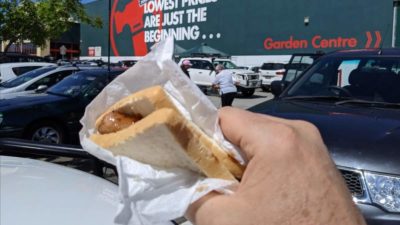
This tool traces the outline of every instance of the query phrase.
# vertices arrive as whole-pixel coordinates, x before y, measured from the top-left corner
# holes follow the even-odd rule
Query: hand
[[[241,225],[245,224],[296,225],[308,224],[317,225],[358,225],[365,224],[364,220],[354,204],[342,178],[331,159],[317,129],[312,125],[303,121],[288,120],[252,113],[243,110],[225,107],[219,110],[220,124],[225,137],[240,148],[245,154],[249,161],[243,177],[236,192],[230,196],[211,193],[191,205],[187,213],[188,218],[197,225]]]

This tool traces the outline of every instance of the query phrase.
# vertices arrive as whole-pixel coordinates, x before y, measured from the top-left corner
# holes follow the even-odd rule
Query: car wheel
[[[27,134],[26,133],[26,138],[31,140],[40,142],[45,143],[60,144],[65,143],[65,133],[63,129],[58,125],[55,123],[45,121],[47,122],[42,122],[35,124],[29,128]]]
[[[256,89],[242,89],[241,91],[243,96],[246,97],[250,97],[254,94],[255,90]]]

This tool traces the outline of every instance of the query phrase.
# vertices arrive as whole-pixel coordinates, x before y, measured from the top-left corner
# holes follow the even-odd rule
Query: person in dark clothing
[[[190,61],[188,60],[184,60],[181,65],[181,68],[184,73],[190,78],[190,75],[188,69],[190,69],[192,65]]]

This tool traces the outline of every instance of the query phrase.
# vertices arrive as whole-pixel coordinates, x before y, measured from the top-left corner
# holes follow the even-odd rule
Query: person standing
[[[181,69],[190,79],[190,75],[188,69],[190,69],[192,66],[191,62],[188,60],[184,60],[181,65]]]
[[[213,82],[212,87],[215,89],[219,89],[219,91],[221,98],[221,107],[228,106],[232,106],[233,101],[236,96],[237,92],[237,87],[234,85],[238,83],[234,80],[232,72],[225,70],[223,65],[220,64],[216,66],[216,72],[217,74],[215,79]]]

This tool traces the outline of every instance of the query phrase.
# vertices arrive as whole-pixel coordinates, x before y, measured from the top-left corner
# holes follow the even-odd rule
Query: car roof
[[[0,156],[0,174],[1,178],[0,187],[1,192],[0,205],[8,207],[0,207],[0,213],[2,216],[0,219],[0,224],[41,224],[46,225],[55,223],[60,225],[81,224],[113,224],[115,213],[118,207],[118,187],[110,182],[85,172],[59,165],[43,161],[24,158],[4,156]]]
[[[44,65],[57,65],[53,63],[41,62],[15,62],[13,63],[2,63],[1,62],[0,67],[11,67],[9,66],[13,67],[28,66],[42,65],[46,66]]]
[[[185,57],[183,58],[179,61],[188,60],[202,60],[211,61],[211,58],[205,57]]]
[[[63,69],[78,69],[82,70],[91,69],[99,69],[99,67],[98,66],[82,65],[84,66],[76,65],[60,65],[62,66],[58,66],[58,69],[62,70]]]
[[[100,69],[95,69],[81,70],[76,72],[76,74],[83,74],[88,75],[99,76],[106,75],[108,71],[108,69],[98,68]],[[120,72],[122,73],[127,70],[125,69],[119,69],[121,68],[115,69],[115,68],[110,70],[111,73]]]
[[[381,49],[360,49],[344,50],[340,50],[325,54],[323,57],[342,57],[361,56],[396,56],[400,57],[400,48],[383,48]]]

